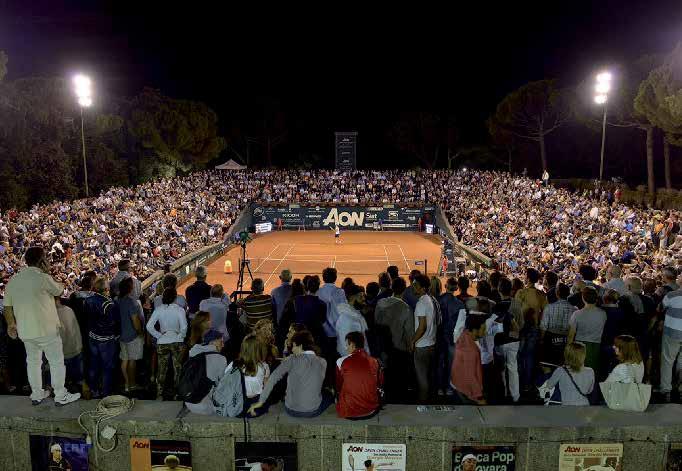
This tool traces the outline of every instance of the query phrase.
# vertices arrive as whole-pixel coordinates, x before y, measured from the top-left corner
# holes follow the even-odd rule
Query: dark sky
[[[679,0],[590,0],[531,2],[446,2],[450,6],[429,7],[413,1],[406,7],[376,2],[319,2],[314,6],[288,6],[274,9],[262,3],[250,11],[235,6],[236,2],[183,1],[179,6],[145,0],[130,2],[0,0],[0,47],[10,55],[10,79],[31,75],[69,75],[75,70],[89,70],[99,86],[110,93],[132,95],[148,84],[174,97],[204,100],[220,114],[222,128],[245,113],[255,113],[263,96],[277,98],[288,119],[310,134],[310,138],[331,142],[333,130],[359,129],[362,139],[380,141],[395,112],[414,110],[454,112],[475,141],[483,131],[482,123],[505,94],[529,80],[557,77],[566,85],[583,79],[605,64],[622,64],[644,53],[670,51],[682,37],[682,7]]]

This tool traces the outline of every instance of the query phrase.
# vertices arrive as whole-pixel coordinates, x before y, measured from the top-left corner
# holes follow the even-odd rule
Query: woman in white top
[[[610,382],[633,383],[631,382],[641,383],[644,375],[644,366],[638,344],[635,338],[629,335],[620,335],[615,338],[614,345],[614,349],[616,356],[620,362],[612,371],[605,382]]]
[[[268,345],[260,341],[254,334],[250,334],[242,341],[240,353],[238,358],[227,366],[226,372],[231,370],[235,366],[241,370],[244,376],[245,389],[246,393],[245,404],[245,411],[253,404],[257,402],[265,383],[268,379],[270,375],[270,370],[266,361],[269,351]],[[258,416],[266,412],[266,408],[260,408]]]

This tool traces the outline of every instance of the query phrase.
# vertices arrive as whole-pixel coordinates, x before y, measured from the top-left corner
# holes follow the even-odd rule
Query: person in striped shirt
[[[247,326],[252,330],[260,319],[269,319],[274,321],[273,316],[273,301],[271,296],[267,294],[264,294],[264,284],[263,280],[259,278],[255,278],[252,282],[251,287],[252,294],[246,297],[242,302],[242,308],[246,314]]]
[[[662,305],[665,310],[664,332],[663,330],[660,375],[660,392],[666,402],[670,402],[670,395],[672,388],[672,370],[676,359],[682,347],[682,289],[677,289],[668,293],[662,300]],[[678,278],[678,284],[682,282],[682,274]]]

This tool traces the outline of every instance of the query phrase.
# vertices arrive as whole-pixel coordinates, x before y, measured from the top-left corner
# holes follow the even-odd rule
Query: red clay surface
[[[307,274],[321,275],[323,269],[331,266],[338,270],[338,285],[346,277],[352,277],[355,283],[365,286],[368,282],[377,281],[378,275],[390,265],[398,266],[401,274],[407,275],[411,269],[418,269],[423,272],[425,259],[429,276],[437,272],[441,251],[441,240],[440,236],[406,232],[388,232],[350,231],[342,232],[341,243],[337,245],[332,231],[285,231],[258,235],[247,246],[247,253],[254,278],[258,277],[264,280],[267,293],[280,284],[278,276],[283,269],[290,269],[296,278],[301,278]],[[236,289],[241,247],[235,247],[208,267],[208,284],[221,283],[228,293]],[[232,262],[232,274],[223,273],[226,259]],[[182,294],[186,286],[195,281],[191,276],[182,285],[179,290]],[[250,289],[250,280],[247,275],[244,289]]]

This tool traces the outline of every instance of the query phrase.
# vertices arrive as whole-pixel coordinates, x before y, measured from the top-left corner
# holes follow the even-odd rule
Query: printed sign
[[[85,439],[77,439],[54,436],[48,436],[30,435],[30,449],[31,455],[32,471],[60,470],[81,471],[88,471],[89,467],[88,460],[88,451],[91,445],[86,444]]]
[[[406,445],[402,444],[378,444],[356,443],[344,443],[342,446],[342,460],[341,467],[342,471],[406,471]]]
[[[260,233],[266,233],[272,231],[272,224],[271,222],[267,222],[265,223],[261,223],[255,224],[255,231],[257,234]]]
[[[453,446],[452,451],[452,471],[514,471],[516,463],[515,456],[515,446],[482,445],[476,446]]]
[[[682,443],[671,443],[668,451],[665,470],[668,471],[682,471]]]
[[[295,471],[298,469],[297,460],[297,444],[290,442],[235,442],[235,471]]]
[[[618,442],[613,444],[562,444],[560,448],[559,461],[559,471],[622,471],[622,465],[623,445]]]
[[[161,440],[152,440],[141,438],[130,438],[131,456],[131,471],[169,471],[173,470],[182,471],[192,471],[191,452],[191,446],[190,442],[183,441]]]

